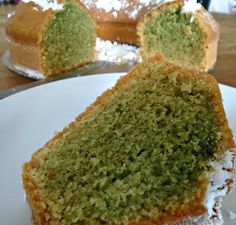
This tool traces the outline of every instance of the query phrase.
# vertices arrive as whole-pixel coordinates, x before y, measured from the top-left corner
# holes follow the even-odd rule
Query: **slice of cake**
[[[233,162],[235,155],[233,138],[225,114],[218,85],[213,77],[204,73],[184,69],[161,60],[152,58],[136,67],[118,81],[114,87],[103,94],[67,127],[33,155],[31,160],[23,165],[23,183],[33,214],[34,223],[38,225],[66,225],[77,224],[90,225],[127,224],[132,225],[177,224],[210,224],[219,219],[218,213],[221,196],[225,195],[232,188]]]
[[[46,77],[56,75],[91,62],[94,58],[95,40],[96,38],[95,23],[92,17],[84,5],[78,0],[57,1],[37,0],[23,0],[17,7],[14,15],[10,18],[6,24],[6,33],[9,40],[9,47],[11,63],[18,67],[30,69],[33,71],[38,71]]]
[[[182,1],[184,0],[178,0],[160,4],[158,7],[147,14],[139,22],[137,27],[143,59],[159,53],[163,57],[174,63],[182,66],[194,68],[200,70],[206,71],[213,67],[216,61],[217,55],[217,48],[219,37],[219,25],[209,13],[198,3],[194,0]]]

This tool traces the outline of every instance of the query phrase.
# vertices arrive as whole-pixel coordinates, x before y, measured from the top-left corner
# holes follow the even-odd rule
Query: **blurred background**
[[[198,2],[201,2],[207,10],[208,8],[210,12],[226,13],[236,13],[236,0],[198,0]],[[16,4],[21,0],[0,0],[0,4]]]
[[[236,0],[211,0],[209,6],[209,11],[213,12],[226,13],[236,13]]]
[[[221,83],[236,87],[236,22],[236,0],[198,0],[203,6],[211,12],[220,25],[221,29],[220,38],[218,49],[218,59],[214,68],[211,72],[217,79]],[[10,16],[14,14],[14,11],[19,0],[0,0],[0,91],[3,89],[15,88],[17,86],[24,85],[32,83],[32,80],[21,76],[16,76],[16,74],[6,68],[2,63],[1,57],[7,48],[7,42],[5,37],[4,26],[5,23]],[[128,63],[120,65],[116,62],[121,59],[124,61],[133,57],[131,60],[135,61],[139,56],[137,52],[139,49],[135,46],[122,45],[118,43],[113,43],[108,41],[107,43],[102,42],[96,50],[100,52],[100,57],[106,61],[109,57],[109,62],[98,71],[95,73],[114,72],[126,72],[134,64]],[[97,0],[86,0],[91,1],[99,1]]]

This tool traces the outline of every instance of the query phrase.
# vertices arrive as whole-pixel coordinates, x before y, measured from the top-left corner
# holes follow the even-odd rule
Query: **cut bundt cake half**
[[[46,77],[60,74],[88,63],[94,59],[96,32],[95,23],[92,17],[84,5],[78,0],[53,1],[43,0],[23,0],[17,7],[14,15],[8,19],[5,29],[9,42],[10,60],[13,65],[22,69],[27,69],[40,75]]]
[[[209,12],[202,7],[200,3],[198,3],[194,0],[177,0],[173,1],[169,1],[162,3],[150,12],[145,15],[138,23],[137,28],[141,49],[141,54],[144,59],[153,55],[160,54],[169,61],[181,66],[193,68],[203,71],[207,71],[213,67],[217,58],[217,49],[219,37],[219,25],[209,13]]]
[[[94,225],[118,224],[123,225],[184,224],[211,224],[210,222],[220,219],[217,214],[218,206],[222,196],[232,189],[233,163],[235,155],[233,137],[226,118],[218,85],[213,77],[205,73],[181,68],[154,57],[136,66],[125,76],[119,79],[115,86],[104,93],[69,125],[43,147],[33,154],[32,159],[23,165],[23,183],[32,211],[34,223],[38,225],[69,225],[73,224]]]

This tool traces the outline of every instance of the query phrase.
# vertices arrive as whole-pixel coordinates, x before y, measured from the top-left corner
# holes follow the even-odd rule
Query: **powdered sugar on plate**
[[[88,0],[82,0],[82,1],[86,6],[91,7],[95,7],[99,9],[103,9],[105,12],[109,12],[114,11],[112,10],[118,11],[124,8],[125,4],[126,1],[122,0],[94,0],[96,1]]]
[[[101,40],[100,38],[97,38],[96,44],[96,48],[97,56],[98,60],[114,62],[120,64],[126,63],[130,61],[138,62],[142,62],[141,61],[140,51],[138,47],[125,44],[122,44],[115,42]]]

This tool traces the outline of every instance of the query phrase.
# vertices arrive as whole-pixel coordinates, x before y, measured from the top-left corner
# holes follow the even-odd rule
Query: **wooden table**
[[[210,72],[215,76],[217,80],[221,83],[236,87],[236,15],[218,14],[214,14],[214,16],[221,26],[221,36],[219,44],[218,55],[218,60],[214,70]],[[32,80],[25,78],[15,74],[7,69],[2,65],[2,61],[0,59],[0,90],[14,87],[32,82]],[[13,12],[15,6],[6,6],[0,6],[0,57],[6,49],[7,45],[3,27],[6,20],[8,14]],[[95,72],[121,72],[128,70],[129,66],[124,64],[122,67],[116,66],[106,65]]]

